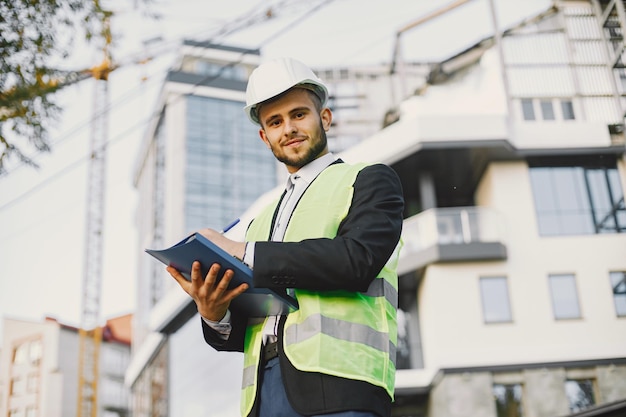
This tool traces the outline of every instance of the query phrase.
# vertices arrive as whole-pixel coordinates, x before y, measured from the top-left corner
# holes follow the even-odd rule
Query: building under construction
[[[338,153],[346,162],[378,161],[390,164],[402,179],[406,203],[400,269],[396,394],[393,416],[438,417],[487,417],[624,416],[626,412],[626,169],[624,125],[626,84],[625,39],[626,17],[623,1],[557,1],[545,11],[512,27],[507,27],[439,63],[419,67],[415,77],[407,81],[402,61],[394,62],[387,75],[390,85],[404,85],[406,90],[393,92],[396,102],[367,116],[367,124],[375,117],[384,127]],[[165,116],[149,130],[137,173],[137,187],[145,206],[139,207],[140,248],[173,243],[190,229],[189,215],[215,210],[201,225],[218,228],[229,220],[218,213],[242,217],[242,223],[230,235],[241,238],[247,222],[265,201],[280,191],[280,186],[227,212],[199,202],[189,191],[202,190],[223,163],[234,163],[237,154],[219,147],[225,158],[203,166],[214,171],[195,182],[183,166],[203,151],[189,146],[191,138],[213,144],[210,129],[195,136],[182,128],[203,108],[192,100],[201,89],[216,99],[214,111],[242,114],[243,93],[248,71],[258,63],[258,55],[231,56],[238,51],[210,48],[189,50],[209,61],[202,64],[225,87],[222,70],[241,76],[226,91],[199,82],[201,75],[172,74],[169,80],[197,80],[176,84],[186,98],[176,101],[167,83],[161,104]],[[134,417],[179,415],[202,416],[217,410],[225,415],[238,414],[240,355],[214,352],[204,344],[192,302],[177,287],[163,288],[161,282],[172,280],[154,269],[153,260],[142,254],[140,277],[141,312],[137,316],[140,332],[126,380],[134,392]],[[252,155],[242,155],[236,171],[263,181],[256,189],[276,187],[275,169],[265,148]],[[238,126],[243,130],[229,133],[231,147],[243,146],[253,153],[254,134],[229,118],[220,120],[220,126]],[[346,74],[330,83],[339,97],[339,85],[358,85],[350,73],[323,68],[318,75]],[[351,97],[354,116],[373,101],[358,90]],[[220,392],[220,398],[207,400],[206,392]],[[419,48],[404,41],[403,49]],[[195,82],[201,87],[188,94]],[[202,354],[203,362],[189,357]],[[253,181],[248,176],[234,181]]]

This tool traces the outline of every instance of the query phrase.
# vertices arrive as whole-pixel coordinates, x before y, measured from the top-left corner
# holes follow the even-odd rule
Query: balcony
[[[400,254],[398,273],[401,275],[417,270],[434,263],[503,260],[507,257],[503,231],[500,218],[496,212],[486,207],[451,207],[430,209],[404,220],[402,236],[404,246]]]

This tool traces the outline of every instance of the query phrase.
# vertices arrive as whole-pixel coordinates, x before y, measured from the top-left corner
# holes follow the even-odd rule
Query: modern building
[[[626,86],[623,60],[625,14],[623,2],[612,0],[558,0],[544,12],[476,44],[436,65],[415,66],[413,75],[399,83],[409,88],[389,91],[391,108],[373,109],[368,94],[395,80],[376,69],[379,85],[369,85],[357,70],[321,68],[317,73],[329,83],[338,129],[333,147],[345,161],[385,162],[394,168],[403,182],[406,204],[400,267],[398,369],[393,416],[420,417],[502,417],[617,416],[626,414],[626,168],[624,128]],[[143,259],[140,273],[142,343],[136,350],[126,378],[135,393],[135,417],[151,415],[237,415],[240,356],[220,353],[218,359],[204,344],[190,299],[174,287],[156,292],[158,278],[172,280]],[[149,133],[136,178],[143,206],[138,213],[142,247],[175,242],[185,232],[184,181],[185,98],[173,101],[166,83],[161,106],[167,109]],[[241,226],[228,233],[241,238],[247,222],[281,187],[270,188],[242,214]],[[207,391],[226,393],[217,401],[202,398]],[[338,112],[353,122],[340,125]]]
[[[398,121],[342,154],[343,159],[387,162],[399,173],[404,188],[406,207],[400,267],[400,318],[395,416],[459,417],[466,416],[499,417],[616,416],[626,414],[626,143],[624,138],[625,90],[623,61],[625,17],[623,1],[588,1],[557,1],[551,8],[496,37],[484,40],[435,67],[420,95],[403,102]]]
[[[135,184],[140,196],[137,217],[139,244],[138,299],[135,326],[133,360],[127,375],[127,384],[133,388],[133,417],[180,415],[190,417],[207,415],[206,391],[213,389],[227,391],[218,404],[210,404],[211,408],[222,410],[228,407],[238,410],[240,375],[233,372],[223,378],[208,378],[218,369],[237,368],[238,355],[217,355],[202,339],[199,317],[191,300],[167,273],[164,266],[143,252],[145,248],[163,248],[175,244],[192,232],[208,227],[219,230],[236,218],[262,194],[278,185],[279,166],[258,135],[258,130],[247,118],[243,110],[247,80],[251,72],[260,62],[260,51],[188,40],[183,43],[178,63],[168,73],[156,107],[160,116],[147,130],[143,147],[138,156]],[[168,316],[167,327],[154,326],[154,319],[173,301],[182,303],[182,307],[173,312],[166,309]]]
[[[3,325],[2,346],[0,358],[0,415],[10,417],[63,417],[76,415],[78,400],[79,335],[77,328],[63,324],[52,318],[47,318],[41,322],[4,318]],[[124,376],[130,359],[131,327],[132,315],[125,315],[107,320],[102,329],[102,338],[98,354],[99,372],[97,396],[97,417],[129,417],[129,391],[124,382]]]

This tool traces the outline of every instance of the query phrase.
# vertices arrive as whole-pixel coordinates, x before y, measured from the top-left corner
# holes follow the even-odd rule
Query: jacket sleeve
[[[221,338],[219,333],[208,325],[200,318],[204,338],[206,343],[218,351],[228,351],[243,352],[245,333],[248,318],[242,315],[232,314],[231,317],[231,326],[232,330],[230,336],[225,340]]]
[[[402,227],[403,197],[401,185],[397,175],[388,165],[376,164],[367,167],[360,171],[355,180],[352,204],[347,215],[340,224],[337,236],[332,239],[322,238],[304,240],[300,242],[256,242],[254,264],[254,285],[258,287],[279,289],[286,288],[294,288],[320,291],[331,290],[365,291],[392,254],[399,240]]]

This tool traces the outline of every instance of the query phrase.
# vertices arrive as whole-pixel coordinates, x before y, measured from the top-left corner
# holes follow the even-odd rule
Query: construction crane
[[[79,339],[78,393],[77,400],[77,417],[97,417],[97,401],[99,368],[99,352],[102,336],[100,324],[100,308],[102,272],[102,256],[104,220],[107,141],[108,137],[108,110],[109,102],[108,79],[110,72],[114,70],[111,60],[109,48],[111,43],[110,14],[105,12],[103,26],[104,45],[103,50],[104,58],[101,64],[93,68],[90,72],[95,81],[93,104],[93,116],[91,120],[91,133],[87,189],[84,269],[82,287],[83,292]]]

